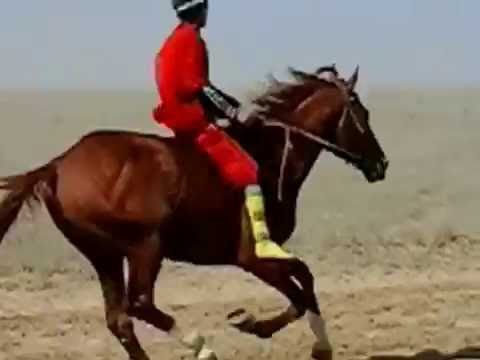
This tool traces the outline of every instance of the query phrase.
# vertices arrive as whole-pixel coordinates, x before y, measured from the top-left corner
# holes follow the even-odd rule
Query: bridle
[[[291,141],[292,134],[297,134],[319,145],[336,156],[360,169],[365,162],[362,156],[351,152],[322,137],[293,125],[286,124],[280,121],[263,118],[260,118],[264,126],[284,129],[285,137],[279,174],[277,193],[277,197],[280,202],[283,201],[283,188],[288,158],[290,152],[293,148],[293,144]],[[340,120],[337,128],[341,128],[347,120],[349,115],[361,133],[366,132],[352,108],[351,99],[343,85],[336,82],[334,82],[346,97],[346,103]]]

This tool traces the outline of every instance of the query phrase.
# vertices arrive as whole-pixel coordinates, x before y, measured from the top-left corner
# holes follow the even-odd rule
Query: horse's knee
[[[151,311],[153,307],[152,299],[146,295],[139,295],[131,299],[128,310],[128,314],[135,317],[140,319],[144,319]]]
[[[293,268],[292,271],[297,279],[302,283],[302,287],[304,287],[313,288],[314,284],[314,277],[312,273],[306,263],[300,260],[291,263]]]
[[[128,338],[133,330],[133,323],[127,314],[122,313],[115,311],[109,311],[106,316],[106,320],[108,329],[115,335],[120,338],[124,339]]]
[[[120,314],[117,321],[119,332],[127,337],[129,337],[133,332],[133,322],[126,313],[121,313],[123,314]]]
[[[167,314],[156,308],[153,302],[152,298],[146,295],[140,295],[133,301],[129,309],[129,314],[130,314],[140,320],[146,321],[163,330],[169,332],[175,325],[175,319],[171,316]]]
[[[307,307],[306,305],[296,304],[291,306],[291,309],[288,310],[291,312],[293,319],[299,319],[303,317],[306,313],[307,311]]]
[[[298,260],[299,261],[294,262],[291,269],[292,276],[297,279],[301,286],[303,291],[306,310],[309,310],[315,314],[320,316],[320,309],[316,298],[315,289],[315,280],[313,275],[308,266],[302,261]]]
[[[106,321],[108,329],[114,334],[118,332],[118,324],[119,312],[115,311],[107,311],[106,316]]]
[[[128,309],[128,314],[141,319],[145,317],[145,315],[151,312],[154,307],[152,298],[144,294],[140,295],[134,297],[130,299]]]
[[[134,310],[140,311],[144,310],[149,309],[152,307],[152,299],[148,296],[144,294],[137,296],[132,302],[132,306]]]

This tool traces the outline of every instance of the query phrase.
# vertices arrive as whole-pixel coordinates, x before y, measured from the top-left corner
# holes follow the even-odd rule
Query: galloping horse
[[[85,135],[69,149],[40,168],[19,175],[0,178],[0,188],[8,192],[0,205],[0,241],[16,219],[24,203],[44,203],[55,224],[68,240],[88,259],[98,275],[104,299],[107,325],[132,360],[149,360],[135,334],[131,317],[142,320],[163,331],[173,333],[177,329],[174,318],[155,307],[154,286],[164,258],[201,265],[235,265],[256,276],[288,298],[291,304],[284,312],[270,319],[258,320],[248,315],[238,320],[240,312],[229,314],[235,326],[240,330],[266,339],[306,313],[317,339],[312,356],[331,356],[331,348],[314,290],[314,279],[307,265],[301,260],[257,259],[254,254],[254,241],[249,229],[241,192],[234,191],[225,184],[207,158],[182,137],[168,138],[131,131],[112,131],[100,130]],[[253,101],[260,109],[251,113],[248,126],[235,124],[225,130],[258,162],[261,182],[266,198],[267,221],[274,241],[284,244],[295,229],[297,200],[300,189],[322,150],[329,151],[361,171],[369,183],[384,180],[388,164],[386,157],[370,127],[369,114],[355,91],[358,75],[358,67],[348,81],[339,77],[335,66],[328,66],[311,73],[289,69],[294,80],[286,82],[274,80],[267,90]],[[128,263],[128,279],[125,284],[123,264],[125,257]]]

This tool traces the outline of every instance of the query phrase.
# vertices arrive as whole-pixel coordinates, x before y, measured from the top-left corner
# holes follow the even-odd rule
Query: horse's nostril
[[[389,160],[385,158],[382,159],[384,170],[386,170],[388,168],[389,164]]]

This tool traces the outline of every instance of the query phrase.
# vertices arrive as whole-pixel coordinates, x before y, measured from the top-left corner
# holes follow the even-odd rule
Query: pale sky
[[[334,61],[346,77],[358,63],[363,81],[372,84],[394,83],[427,85],[444,84],[463,86],[480,82],[480,0],[327,0],[210,0],[211,8],[208,27],[205,35],[211,54],[212,81],[228,89],[244,87],[264,79],[269,72],[281,75],[288,64],[308,70]],[[114,88],[118,89],[135,88],[154,90],[152,67],[155,53],[176,22],[169,0],[89,0],[75,1],[53,0],[0,0],[0,88]]]

